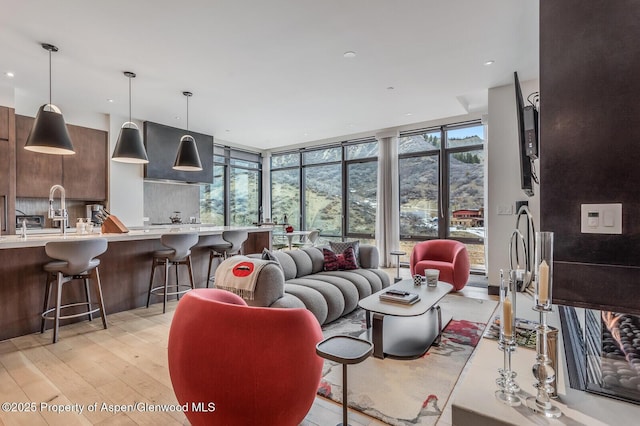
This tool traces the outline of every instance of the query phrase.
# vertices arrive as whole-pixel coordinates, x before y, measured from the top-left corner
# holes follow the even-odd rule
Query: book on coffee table
[[[379,297],[381,301],[399,303],[404,304],[411,305],[419,301],[420,297],[418,294],[410,292],[399,290],[389,290],[380,294]]]

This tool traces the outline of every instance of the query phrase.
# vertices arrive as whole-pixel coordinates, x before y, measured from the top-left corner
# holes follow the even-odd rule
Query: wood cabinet
[[[107,132],[71,125],[67,126],[76,154],[68,156],[43,154],[28,151],[23,148],[32,126],[34,119],[30,117],[16,115],[16,197],[28,197],[47,198],[52,185],[59,184],[64,185],[67,199],[76,199],[90,201],[101,201],[107,199],[107,161],[108,141]]]
[[[12,233],[15,229],[14,225],[15,221],[15,182],[16,178],[15,159],[14,129],[15,125],[13,109],[5,107],[0,107],[0,229],[2,233]]]
[[[61,156],[44,154],[33,152],[23,149],[33,124],[34,119],[30,117],[16,115],[16,197],[39,197],[48,198],[50,186],[57,184],[62,184],[62,161]]]
[[[10,109],[6,107],[0,107],[0,140],[4,140],[8,141],[10,132],[9,129],[9,119]]]
[[[90,201],[101,201],[107,199],[107,173],[108,143],[107,132],[77,126],[67,125],[76,154],[72,155],[62,156],[62,181],[68,198]]]

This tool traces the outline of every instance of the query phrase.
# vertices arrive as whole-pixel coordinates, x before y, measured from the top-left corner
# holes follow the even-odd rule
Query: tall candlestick
[[[512,327],[513,323],[513,317],[512,304],[510,298],[505,298],[503,302],[503,321],[504,323],[503,328],[505,337],[510,338],[513,336],[513,331]]]
[[[554,236],[553,232],[536,232],[535,260],[536,270],[536,284],[534,297],[535,305],[535,309],[540,310],[551,311],[552,307],[553,273],[554,264],[553,255],[553,248]]]
[[[545,305],[548,299],[549,279],[549,266],[544,258],[539,266],[538,289],[538,299],[540,304]]]

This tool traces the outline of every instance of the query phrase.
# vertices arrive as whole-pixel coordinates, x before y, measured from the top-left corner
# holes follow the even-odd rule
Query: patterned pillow
[[[330,241],[330,246],[332,251],[336,253],[343,253],[348,247],[352,247],[354,252],[355,258],[358,264],[360,264],[359,251],[359,239],[354,241],[340,242]]]
[[[349,270],[358,269],[358,264],[355,257],[354,251],[352,247],[348,247],[342,254],[337,254],[329,249],[323,248],[324,262],[324,270],[326,271]]]

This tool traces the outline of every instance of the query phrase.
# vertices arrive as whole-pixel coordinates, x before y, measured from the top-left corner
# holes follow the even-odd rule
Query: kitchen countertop
[[[59,229],[50,228],[34,230],[32,229],[27,231],[27,237],[23,238],[19,235],[4,235],[0,236],[0,249],[6,249],[43,246],[50,241],[56,241],[102,237],[111,242],[157,239],[163,234],[168,233],[176,233],[197,232],[200,236],[215,235],[219,235],[226,230],[246,230],[249,232],[271,232],[274,228],[270,226],[250,226],[246,227],[234,226],[219,226],[203,224],[173,224],[171,225],[154,225],[143,227],[131,227],[128,233],[101,233],[99,227],[94,228],[94,232],[90,234],[80,234],[76,233],[76,228],[67,228],[67,233],[65,237],[61,234]]]

